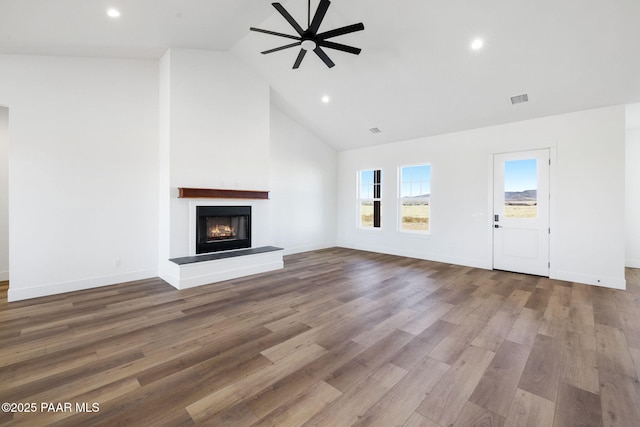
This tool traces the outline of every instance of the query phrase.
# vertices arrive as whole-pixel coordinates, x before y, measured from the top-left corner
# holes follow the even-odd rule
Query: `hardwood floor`
[[[136,282],[13,303],[6,302],[7,282],[0,283],[0,402],[14,402],[21,412],[0,412],[0,425],[253,426],[545,426],[639,426],[640,417],[640,270],[627,269],[627,292],[527,276],[337,248],[287,256],[284,270],[180,291],[157,279]]]

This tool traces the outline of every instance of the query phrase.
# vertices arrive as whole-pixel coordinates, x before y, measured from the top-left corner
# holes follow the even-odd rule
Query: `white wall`
[[[253,206],[254,224],[252,231],[252,246],[279,245],[289,253],[335,245],[336,207],[336,154],[334,150],[270,104],[269,86],[261,77],[228,53],[197,50],[171,49],[160,61],[160,154],[161,162],[160,265],[166,265],[166,259],[192,254],[189,225],[194,204],[244,204]],[[197,201],[177,199],[177,187],[215,188],[270,191],[270,201],[239,201],[235,200]],[[161,267],[161,276],[169,274]],[[168,204],[169,214],[162,213]],[[162,224],[168,224],[168,233]]]
[[[617,106],[401,142],[338,153],[338,245],[353,248],[434,260],[484,268],[492,268],[491,197],[491,158],[494,153],[553,147],[557,155],[552,174],[552,195],[551,276],[560,279],[624,289],[624,157],[625,143],[624,106]],[[398,233],[396,224],[397,166],[427,162],[432,165],[431,234],[425,237]],[[357,170],[370,168],[383,168],[383,230],[359,230],[356,226],[356,188]]]
[[[336,196],[337,154],[334,149],[309,132],[280,110],[272,105],[271,109],[270,202],[270,231],[272,244],[284,248],[287,254],[335,246],[336,242]]]
[[[171,90],[171,61],[171,51],[167,51],[159,61],[159,167],[158,194],[158,260],[159,276],[162,277],[167,260],[171,258],[171,204],[172,194],[170,182],[171,178],[171,106],[170,94]]]
[[[490,161],[492,153],[555,146],[552,272],[552,277],[614,287],[624,287],[625,230],[624,163],[626,135],[627,163],[637,164],[639,132],[625,129],[625,106],[612,107],[337,153],[277,109],[270,110],[268,84],[227,53],[177,49],[156,61],[0,55],[0,104],[11,109],[9,199],[10,301],[155,276],[159,260],[188,255],[189,201],[176,198],[178,187],[196,187],[269,190],[273,199],[255,203],[263,213],[268,231],[261,231],[256,245],[278,244],[291,253],[336,244],[344,246],[481,267],[491,268]],[[433,168],[432,234],[426,238],[404,235],[395,231],[395,172],[398,165],[429,161]],[[357,169],[377,167],[384,168],[384,230],[373,232],[355,229],[355,182]],[[638,199],[627,195],[627,262],[638,260]],[[640,182],[633,166],[628,168],[627,184]],[[83,243],[88,235],[99,243],[89,251]]]
[[[11,166],[10,234],[11,270],[9,300],[17,300],[156,276],[168,258],[189,255],[189,210],[195,201],[177,198],[177,187],[192,187],[271,190],[273,200],[248,202],[259,215],[258,230],[254,230],[254,246],[278,243],[292,252],[335,244],[335,152],[279,112],[270,120],[269,86],[244,65],[227,53],[176,49],[167,53],[160,62],[125,60],[0,55],[0,104],[11,107],[11,145],[8,162]],[[284,226],[292,220],[283,212],[291,200],[304,200],[302,215],[312,220],[294,232]],[[86,236],[94,238],[97,246],[88,250],[84,243]],[[313,193],[291,183],[317,186]],[[276,127],[270,139],[271,122]],[[221,200],[221,204],[239,203]]]
[[[9,230],[8,207],[8,116],[8,108],[0,106],[0,281],[9,280]]]
[[[626,205],[626,266],[636,268],[640,268],[640,158],[640,104],[627,105],[626,114]]]
[[[170,54],[170,92],[171,186],[260,190],[268,190],[269,116],[269,85],[245,65],[226,52],[197,50],[171,49]]]
[[[10,280],[9,301],[156,276],[157,267],[158,102],[158,63],[152,61],[0,55],[0,104],[9,106],[11,114],[11,143],[9,149]]]
[[[269,86],[263,79],[228,53],[202,50],[172,49],[160,59],[160,113],[161,117],[160,144],[160,218],[161,230],[159,258],[160,277],[168,277],[168,258],[188,256],[193,253],[190,229],[190,207],[193,201],[177,198],[179,187],[210,188],[246,190],[269,190]],[[268,206],[263,202],[228,201],[220,200],[220,204],[239,203],[253,206],[254,224],[252,231],[252,246],[268,245]],[[265,225],[260,227],[255,221]]]

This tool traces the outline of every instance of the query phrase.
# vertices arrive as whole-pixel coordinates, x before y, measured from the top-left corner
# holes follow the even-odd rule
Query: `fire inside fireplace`
[[[208,237],[207,242],[211,242],[217,240],[234,239],[236,238],[236,232],[234,228],[229,224],[233,221],[227,217],[214,217],[212,218],[207,218],[207,235]]]
[[[196,210],[197,219],[196,226],[196,254],[251,247],[251,218],[251,206],[198,206]]]

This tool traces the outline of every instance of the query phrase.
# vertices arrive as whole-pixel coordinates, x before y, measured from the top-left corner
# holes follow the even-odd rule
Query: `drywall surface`
[[[8,108],[0,106],[0,281],[9,280],[9,237],[8,182],[8,140],[9,136],[8,129],[8,124],[9,112]]]
[[[155,276],[157,271],[158,102],[158,66],[156,61],[0,55],[0,104],[10,107],[11,142],[9,148],[10,285],[9,300],[40,296]]]
[[[273,244],[284,248],[287,254],[335,246],[336,242],[336,198],[337,154],[334,149],[309,132],[273,105],[271,109],[270,164],[270,233]]]
[[[626,190],[626,267],[640,268],[640,104],[627,105],[626,112],[626,149],[625,153],[626,163],[625,171],[626,175],[625,192]]]
[[[624,289],[625,229],[624,157],[625,145],[625,106],[616,106],[400,142],[338,153],[338,242],[341,246],[492,269],[492,159],[494,153],[512,152],[551,147],[554,160],[551,175],[551,236],[550,275],[554,278]],[[431,232],[427,237],[398,232],[397,172],[400,165],[431,163]],[[382,168],[382,228],[378,230],[364,230],[357,227],[357,175],[359,170]]]

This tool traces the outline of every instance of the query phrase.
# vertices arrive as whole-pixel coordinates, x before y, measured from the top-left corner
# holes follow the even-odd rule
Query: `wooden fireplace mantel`
[[[269,191],[234,190],[218,189],[185,188],[178,188],[179,192],[178,198],[207,198],[230,199],[269,199]]]

